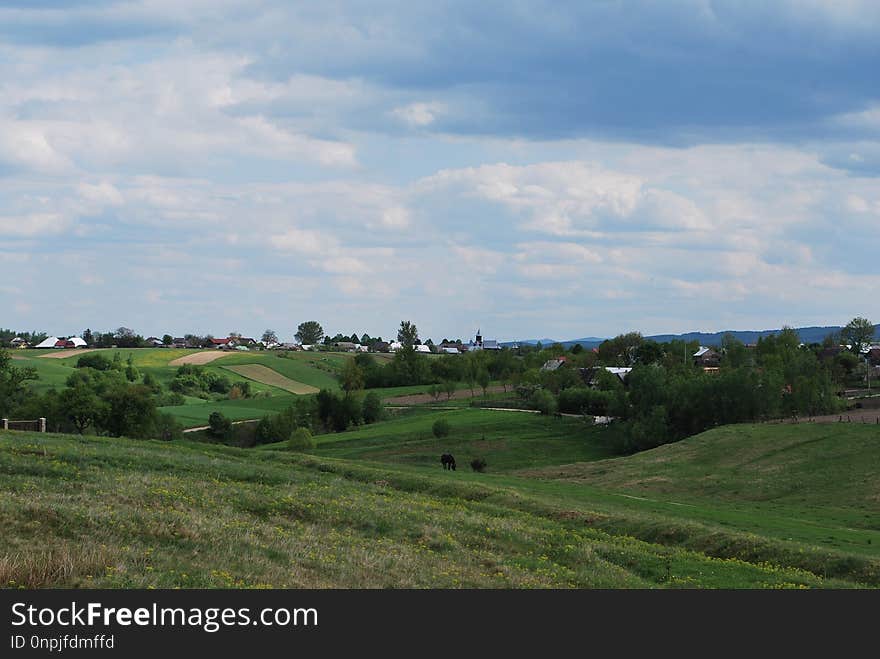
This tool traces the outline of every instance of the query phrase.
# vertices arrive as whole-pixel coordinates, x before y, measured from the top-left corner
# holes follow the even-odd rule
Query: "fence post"
[[[3,430],[8,430],[8,425],[9,421],[8,418],[3,418],[2,421],[2,426]]]
[[[40,417],[39,420],[39,432],[44,433],[46,432],[46,418],[44,417]]]

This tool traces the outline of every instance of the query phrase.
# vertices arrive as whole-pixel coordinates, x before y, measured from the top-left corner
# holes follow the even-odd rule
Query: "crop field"
[[[223,587],[562,587],[675,587],[803,588],[877,585],[879,561],[871,557],[698,525],[667,512],[655,513],[632,499],[611,507],[601,495],[580,500],[554,496],[532,487],[542,481],[515,476],[456,472],[276,451],[254,451],[187,442],[172,443],[7,432],[0,435],[0,583],[10,587]],[[653,526],[667,531],[650,538]]]
[[[224,366],[226,369],[251,380],[272,386],[294,394],[305,394],[316,393],[320,390],[313,386],[292,380],[286,377],[277,371],[260,364],[245,364],[241,365]]]
[[[323,388],[338,389],[339,385],[336,376],[350,356],[336,353],[288,352],[283,357],[272,351],[266,352],[244,352],[230,355],[222,361],[222,367],[257,364],[277,372],[287,378],[319,389]]]

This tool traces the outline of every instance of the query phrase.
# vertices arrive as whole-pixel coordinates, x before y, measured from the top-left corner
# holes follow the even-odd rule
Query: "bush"
[[[93,368],[100,371],[106,371],[111,369],[112,365],[111,361],[102,354],[100,353],[92,353],[80,356],[76,364],[76,368]]]
[[[534,392],[531,399],[532,407],[537,410],[543,415],[550,415],[555,413],[557,409],[556,399],[548,390],[541,389]]]
[[[384,415],[384,407],[380,396],[376,392],[371,392],[364,397],[362,408],[362,414],[364,423],[373,423],[382,419]]]
[[[288,448],[293,451],[302,451],[315,448],[316,444],[315,440],[310,431],[306,428],[297,428],[292,434],[288,442]]]
[[[209,433],[210,435],[219,439],[226,440],[231,436],[232,430],[232,422],[219,411],[213,411],[209,417]]]
[[[487,466],[485,459],[481,458],[476,458],[470,461],[470,465],[473,471],[483,473]]]
[[[451,430],[451,426],[447,420],[442,418],[435,421],[432,427],[433,434],[436,438],[440,438],[448,436]]]
[[[168,441],[183,438],[183,427],[172,415],[165,413],[159,413],[156,425],[158,438]]]

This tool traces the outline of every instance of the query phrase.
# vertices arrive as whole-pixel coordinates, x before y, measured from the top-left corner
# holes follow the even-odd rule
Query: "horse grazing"
[[[451,470],[456,470],[456,464],[453,455],[449,454],[441,454],[441,463],[444,469]]]

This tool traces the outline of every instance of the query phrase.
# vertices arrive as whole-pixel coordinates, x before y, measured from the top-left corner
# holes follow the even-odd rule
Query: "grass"
[[[281,389],[290,393],[301,395],[306,394],[316,393],[320,390],[313,386],[302,383],[288,378],[278,372],[267,367],[261,364],[248,364],[242,365],[223,366],[227,369],[239,375],[254,381]]]
[[[339,385],[336,375],[341,369],[346,360],[351,359],[349,355],[339,353],[286,352],[284,357],[273,351],[251,352],[233,353],[218,363],[225,367],[232,366],[257,364],[273,370],[290,379],[319,389],[323,388],[338,389]]]
[[[543,417],[539,415],[463,408],[459,410],[443,411],[415,409],[390,420],[346,432],[319,436],[315,454],[331,457],[386,462],[396,464],[438,467],[440,453],[453,452],[459,469],[468,469],[473,458],[485,458],[492,473],[525,468],[601,459],[610,455],[602,440],[602,432],[575,420]],[[433,423],[440,418],[450,421],[451,429],[449,436],[437,439],[432,434]],[[266,448],[281,448],[275,445]]]
[[[510,485],[471,473],[420,470],[275,451],[252,451],[185,442],[174,443],[0,432],[0,584],[10,587],[160,588],[165,587],[609,587],[810,587],[855,585],[852,579],[828,579],[792,564],[716,557],[684,547],[644,540],[601,528],[600,514],[562,510]],[[807,556],[822,556],[821,552],[805,549]]]
[[[258,397],[247,399],[194,402],[179,406],[170,406],[158,408],[163,412],[169,413],[187,428],[206,425],[212,412],[219,411],[232,420],[240,420],[257,419],[272,413],[276,413],[283,410],[291,404],[294,398],[292,394]]]

